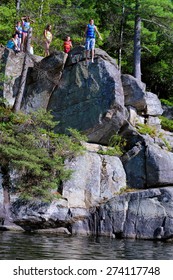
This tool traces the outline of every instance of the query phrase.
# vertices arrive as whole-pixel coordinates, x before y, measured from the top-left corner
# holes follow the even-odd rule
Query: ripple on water
[[[156,260],[173,260],[173,242],[168,243],[148,241],[146,240],[123,240],[111,239],[106,237],[94,238],[96,237],[66,236],[61,236],[46,234],[31,234],[27,233],[5,232],[0,232],[0,260],[8,259],[12,260],[19,259],[23,259],[27,260],[31,259],[42,260],[46,259],[63,260],[72,259],[99,260],[103,259],[108,260],[131,260],[135,259]]]

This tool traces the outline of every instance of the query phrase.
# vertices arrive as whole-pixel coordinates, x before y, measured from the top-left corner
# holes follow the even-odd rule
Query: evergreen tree
[[[27,198],[45,198],[48,200],[52,198],[51,189],[58,190],[62,180],[68,179],[71,172],[64,167],[64,162],[67,157],[71,157],[78,154],[83,150],[80,141],[80,135],[73,130],[71,130],[71,136],[56,134],[53,131],[55,124],[53,121],[53,116],[48,112],[42,110],[25,115],[26,114],[20,112],[16,113],[12,112],[10,106],[5,106],[3,102],[0,107],[0,154],[1,170],[3,181],[3,185],[4,189],[10,191],[11,187],[10,176],[10,171],[16,171],[18,174],[16,178],[15,185],[16,189],[22,197]]]

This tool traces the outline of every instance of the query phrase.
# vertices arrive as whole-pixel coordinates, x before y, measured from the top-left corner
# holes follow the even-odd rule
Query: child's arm
[[[14,39],[13,37],[12,40],[15,46],[15,49],[18,50],[19,49],[17,44],[15,40]]]
[[[102,40],[102,38],[96,26],[95,25],[95,30],[101,40]]]

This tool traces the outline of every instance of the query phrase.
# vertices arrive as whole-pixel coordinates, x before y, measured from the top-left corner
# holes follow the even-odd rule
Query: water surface
[[[40,260],[48,259],[53,260],[65,260],[69,259],[92,260],[131,260],[135,259],[142,260],[140,259],[151,260],[173,260],[173,242],[165,243],[167,242],[157,242],[142,240],[120,240],[103,237],[97,238],[93,237],[73,236],[60,236],[49,234],[35,234],[23,233],[9,232],[0,232],[0,260],[8,260],[23,259],[27,260],[31,259]]]

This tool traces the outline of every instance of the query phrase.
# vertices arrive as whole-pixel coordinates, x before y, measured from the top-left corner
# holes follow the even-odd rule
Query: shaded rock
[[[72,234],[76,234],[101,236],[109,236],[119,238],[158,239],[165,240],[173,238],[173,187],[161,188],[138,191],[116,195],[109,200],[96,206],[87,209],[74,207],[68,208],[62,200],[44,204],[41,202],[24,203],[19,200],[12,204],[12,212],[15,223],[28,231]]]
[[[88,218],[88,213],[89,213],[87,209],[79,208],[68,208],[66,201],[61,199],[59,200],[55,200],[50,203],[44,203],[40,201],[25,202],[19,199],[12,203],[11,207],[11,211],[13,216],[14,223],[22,227],[25,231],[46,232],[72,234],[82,234],[86,235],[89,234],[89,226],[87,222]]]
[[[9,231],[20,232],[24,232],[24,229],[22,227],[18,226],[15,224],[9,226],[8,225],[4,226],[2,226],[0,224],[0,231]]]
[[[154,139],[148,136],[148,138],[143,136],[143,141],[138,143],[122,157],[122,161],[126,172],[127,180],[127,185],[133,188],[146,188],[157,187],[162,186],[173,185],[173,153],[159,147],[158,145],[154,144]]]
[[[66,65],[67,67],[76,64],[81,61],[85,61],[86,58],[86,54],[84,46],[82,46],[82,45],[72,49],[69,53],[67,58]],[[109,62],[113,65],[115,66],[116,62],[116,60],[109,56],[104,50],[97,48],[95,48],[94,62],[95,62],[100,58]],[[116,68],[118,69],[117,65]],[[91,64],[91,61],[90,62]]]
[[[113,198],[104,204],[100,206],[92,213],[92,217],[97,216],[97,230],[99,235],[111,236],[113,235],[118,238],[128,238],[151,239],[167,239],[172,238],[173,230],[173,215],[171,211],[173,210],[173,187],[168,188],[154,189],[124,194]]]
[[[145,145],[140,142],[137,143],[137,144],[122,157],[122,162],[126,173],[127,179],[127,183],[128,187],[142,189],[142,188],[146,188],[147,184],[146,172],[146,168],[145,153],[146,149]]]
[[[162,104],[163,114],[162,115],[167,118],[171,120],[173,119],[173,106],[169,106],[164,104]]]
[[[147,146],[146,155],[146,166],[147,182],[147,186],[149,187],[160,186],[173,185],[173,153],[163,150],[160,148],[154,145],[149,145]]]
[[[66,202],[63,200],[54,201],[51,203],[36,201],[28,202],[19,199],[12,203],[12,207],[11,209],[14,222],[15,223],[23,228],[28,231],[32,230],[48,228],[64,227],[69,220],[68,209],[66,206]]]
[[[22,109],[26,112],[28,112],[32,110],[36,110],[40,108],[45,108],[46,110],[49,100],[49,99],[54,89],[58,84],[61,77],[65,62],[66,58],[66,54],[63,52],[58,51],[60,52],[55,52],[53,53],[49,56],[43,59],[39,62],[35,64],[33,68],[31,69],[27,79],[26,88],[22,104]]]

